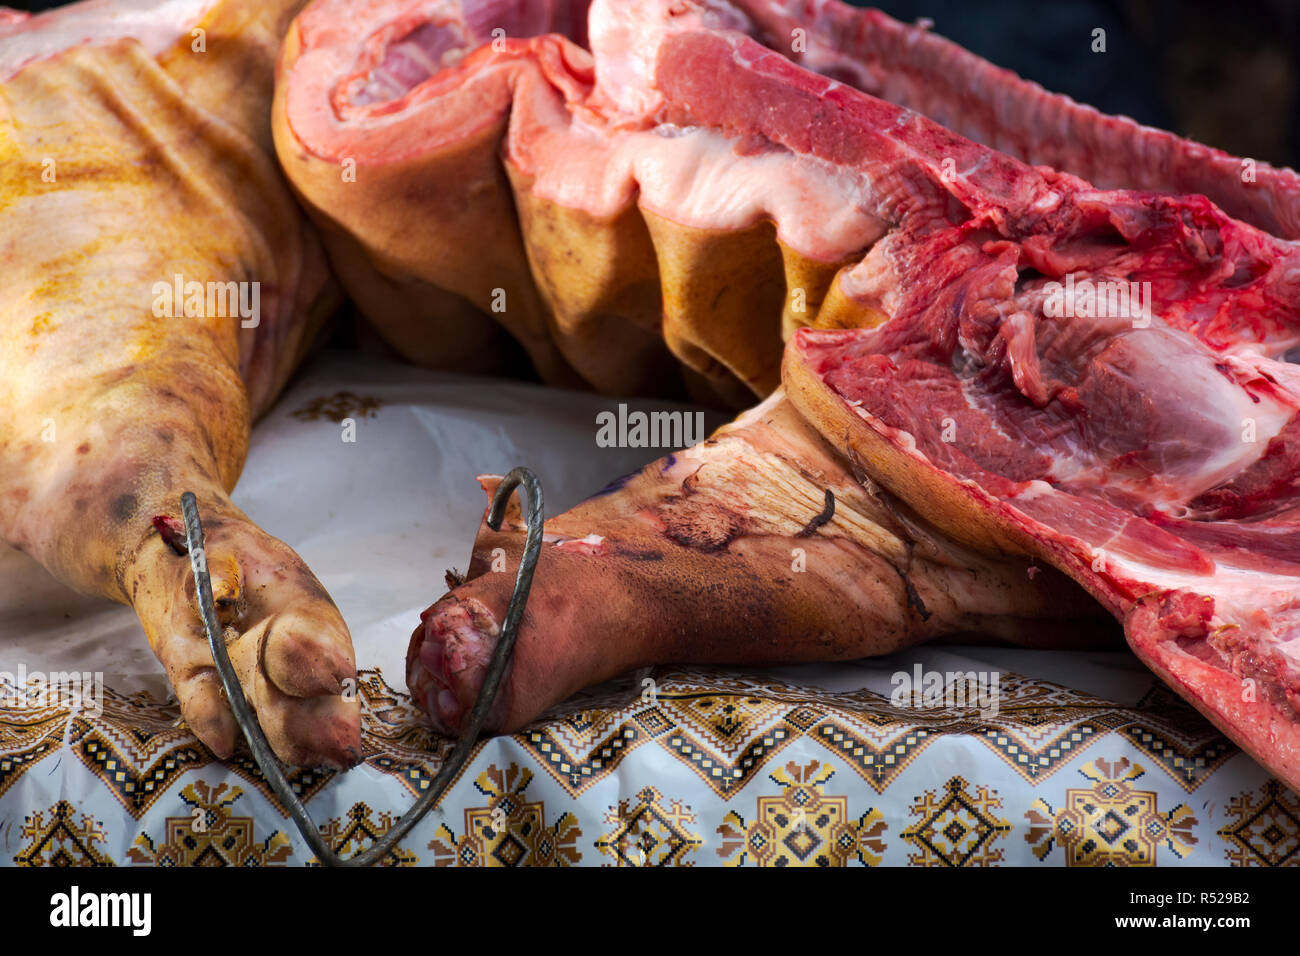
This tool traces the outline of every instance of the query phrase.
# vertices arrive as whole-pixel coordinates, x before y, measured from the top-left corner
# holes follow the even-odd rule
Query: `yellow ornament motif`
[[[278,829],[262,840],[255,839],[255,819],[250,816],[236,816],[231,808],[245,794],[241,788],[223,783],[213,787],[202,781],[195,781],[181,790],[180,798],[189,811],[180,816],[165,818],[163,836],[157,842],[145,832],[139,835],[126,853],[133,863],[160,866],[253,866],[283,865],[292,853],[289,837]]]
[[[47,811],[38,811],[25,818],[19,835],[28,842],[13,859],[20,867],[81,867],[114,866],[114,861],[94,845],[107,842],[103,826],[88,814],[82,814],[78,823],[75,808],[69,801],[61,800]]]
[[[351,807],[342,819],[332,819],[319,829],[328,846],[339,856],[349,858],[365,850],[388,833],[400,818],[400,814],[386,811],[375,814],[365,802],[357,802]],[[392,867],[412,867],[418,865],[419,857],[412,851],[398,845],[376,865]],[[308,862],[308,866],[320,866],[319,861],[314,858]]]
[[[655,787],[645,787],[632,799],[622,800],[605,815],[605,822],[614,826],[613,831],[602,836],[595,844],[600,852],[612,858],[614,866],[685,867],[694,865],[688,857],[703,845],[703,838],[686,827],[696,821],[696,815],[680,801],[675,800],[665,807],[663,795]]]
[[[1245,791],[1232,798],[1225,812],[1231,821],[1218,830],[1216,834],[1227,843],[1226,858],[1235,866],[1293,867],[1300,866],[1300,798],[1276,780],[1268,780],[1259,793]]]
[[[502,866],[507,867],[576,865],[582,857],[575,844],[582,833],[573,814],[565,812],[548,828],[543,801],[527,802],[525,791],[533,778],[533,773],[512,763],[504,772],[492,764],[474,780],[476,788],[491,799],[486,806],[465,809],[465,832],[459,837],[445,824],[439,827],[428,848],[434,851],[435,866]]]
[[[849,813],[847,797],[827,795],[825,785],[835,774],[834,766],[813,760],[801,766],[791,761],[768,777],[782,789],[779,794],[757,798],[756,820],[750,825],[735,811],[728,813],[717,832],[723,837],[722,847],[717,851],[729,867],[751,863],[757,866],[845,866],[853,859],[865,866],[879,866],[885,847],[883,836],[887,827],[882,814],[873,807],[854,819]]]
[[[1044,861],[1058,843],[1063,850],[1067,866],[1156,866],[1158,852],[1162,847],[1184,859],[1198,841],[1191,831],[1198,823],[1189,807],[1182,803],[1165,813],[1159,812],[1156,792],[1136,789],[1133,784],[1146,773],[1144,769],[1125,758],[1112,762],[1100,758],[1081,767],[1079,773],[1094,784],[1088,789],[1068,789],[1064,806],[1058,813],[1044,799],[1037,799],[1026,814],[1031,826],[1025,837],[1037,859]]]
[[[909,853],[910,865],[921,866],[981,867],[1004,861],[1003,849],[995,846],[998,840],[1011,831],[1011,823],[993,812],[1001,807],[1002,801],[996,792],[979,786],[974,794],[967,792],[968,783],[958,775],[946,782],[942,795],[927,790],[910,808],[911,815],[921,817],[920,821],[901,833],[902,837],[920,852]]]

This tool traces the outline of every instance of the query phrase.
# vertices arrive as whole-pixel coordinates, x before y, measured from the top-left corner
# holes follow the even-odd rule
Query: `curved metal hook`
[[[496,489],[486,519],[491,530],[498,531],[513,490],[522,484],[528,497],[527,532],[522,559],[497,645],[469,719],[453,750],[418,801],[372,846],[350,858],[342,858],[326,843],[299,797],[295,794],[247,702],[232,665],[216,615],[204,548],[204,534],[194,494],[187,491],[180,497],[187,544],[194,576],[199,610],[218,674],[236,719],[257,764],[319,862],[329,866],[364,867],[383,859],[439,800],[466,763],[494,701],[517,638],[518,626],[525,608],[542,542],[544,511],[542,489],[535,475],[528,468],[515,467]]]

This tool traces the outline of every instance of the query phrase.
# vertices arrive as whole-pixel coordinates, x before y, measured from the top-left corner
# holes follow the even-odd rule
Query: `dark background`
[[[871,4],[901,20],[932,19],[935,31],[1003,67],[1106,112],[1122,114],[1239,155],[1281,165],[1300,166],[1300,98],[1296,95],[1300,68],[1300,3],[1295,0],[1057,0],[884,0]],[[1091,53],[1092,30],[1106,29],[1107,53]]]
[[[1210,0],[882,0],[871,4],[904,21],[925,17],[934,22],[934,30],[999,65],[1106,112],[1123,114],[1239,155],[1281,165],[1300,166],[1300,100],[1297,95],[1300,36],[1300,0],[1242,0],[1227,3]],[[1106,30],[1107,52],[1103,55],[1091,53],[1092,31],[1099,26]],[[20,9],[39,10],[60,4],[49,0],[8,0]]]

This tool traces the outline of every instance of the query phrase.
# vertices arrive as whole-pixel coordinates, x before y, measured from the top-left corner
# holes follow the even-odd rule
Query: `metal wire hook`
[[[542,542],[544,511],[542,489],[535,475],[528,468],[516,467],[495,489],[486,520],[492,531],[499,531],[507,505],[515,488],[523,484],[528,499],[527,532],[523,555],[497,645],[466,727],[426,791],[383,837],[366,850],[346,859],[339,856],[326,843],[299,797],[295,794],[247,702],[232,665],[216,614],[204,547],[204,534],[194,493],[186,491],[181,498],[187,545],[194,576],[199,610],[217,671],[237,722],[259,768],[318,860],[327,866],[366,867],[384,858],[439,800],[465,764],[494,701],[516,641],[519,623],[525,608]]]

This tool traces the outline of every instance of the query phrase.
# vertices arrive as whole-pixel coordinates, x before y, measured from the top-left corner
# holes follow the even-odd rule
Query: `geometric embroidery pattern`
[[[157,866],[236,867],[283,865],[292,853],[289,837],[278,829],[259,842],[255,836],[255,822],[252,817],[234,815],[231,808],[243,795],[242,789],[222,782],[214,788],[202,781],[196,781],[181,789],[181,802],[190,809],[181,816],[165,818],[162,837],[157,841],[146,833],[139,834],[127,855],[132,862]]]
[[[1034,740],[1034,735],[1025,733],[1017,734],[1006,728],[987,728],[982,733],[983,741],[997,754],[1028,779],[1044,778],[1072,759],[1078,751],[1088,746],[1098,733],[1104,733],[1105,729],[1093,721],[1085,719],[1062,729],[1040,742]]]
[[[1044,795],[1029,808],[1029,845],[1040,860],[1057,851],[1068,865],[1144,865],[1212,850],[1193,836],[1196,820],[1183,802],[1238,752],[1212,725],[1158,682],[1136,707],[1123,706],[1043,681],[1002,672],[997,707],[904,708],[865,688],[840,693],[780,680],[770,673],[662,667],[648,695],[621,682],[575,696],[499,746],[527,758],[484,777],[479,742],[459,784],[455,815],[419,831],[432,852],[400,848],[388,862],[448,865],[685,865],[722,860],[731,865],[875,865],[885,850],[885,806],[912,862],[919,865],[993,865],[1002,860],[1008,832],[999,812],[1009,793],[952,781],[923,796],[895,793],[867,810],[856,805],[864,783],[881,796],[937,742],[957,736],[982,747]],[[0,701],[0,793],[22,856],[33,864],[195,861],[269,865],[292,862],[292,825],[246,752],[225,763],[240,783],[213,794],[187,786],[194,771],[216,761],[180,720],[176,703],[103,688],[102,713],[27,699]],[[425,793],[455,742],[434,732],[422,711],[373,669],[357,674],[365,770],[399,782],[413,798]],[[1300,806],[1295,795],[1274,783],[1238,794],[1217,832],[1229,863],[1263,866],[1300,864]],[[321,829],[346,856],[373,842],[410,805],[370,796],[354,776],[296,767],[287,775],[302,800],[338,783],[352,807]],[[601,803],[604,822],[583,862],[577,817],[547,800],[552,819],[524,791],[533,774],[542,773],[573,801],[613,779],[630,753],[647,748],[635,771],[657,773]],[[1157,779],[1162,796],[1139,788],[1142,768],[1096,759],[1085,768],[1086,787],[1043,793],[1043,784],[1099,743],[1118,738]],[[89,772],[104,789],[100,803],[60,800],[83,789],[58,790],[64,774]],[[105,840],[97,820],[119,820],[118,806],[142,824]],[[808,772],[788,755],[796,749],[822,749],[827,761]],[[696,821],[729,811],[720,828],[723,849]],[[756,804],[717,806],[747,787],[757,787]],[[828,792],[832,765],[851,776],[842,794]],[[49,769],[33,787],[36,762]],[[690,772],[684,777],[664,768],[665,761]]]
[[[310,767],[282,767],[285,778],[292,792],[305,803],[322,790],[337,774],[334,770]],[[226,768],[244,780],[259,792],[264,799],[278,807],[279,803],[267,779],[251,754],[241,748],[225,761]]]
[[[358,671],[357,688],[361,713],[363,763],[399,780],[414,797],[423,794],[455,745],[455,738],[443,737],[435,732],[422,712],[416,708],[408,695],[399,693],[386,685],[378,671]],[[467,768],[486,741],[475,744],[467,764]]]
[[[681,729],[664,736],[661,741],[663,748],[700,776],[718,796],[724,796],[744,787],[749,780],[760,771],[767,761],[799,736],[784,725],[777,725],[765,730],[753,739],[747,741],[734,760],[729,760],[717,750],[711,747],[708,741]],[[714,698],[714,703],[721,703],[722,699]]]
[[[672,694],[665,702],[681,731],[690,733],[704,747],[721,758],[733,760],[748,748],[756,734],[772,726],[786,710],[782,703],[757,696],[721,695],[711,692],[696,692]],[[656,694],[654,699],[658,701],[662,695]]]
[[[753,865],[762,867],[813,866],[845,866],[851,859],[869,867],[879,865],[884,849],[885,820],[878,810],[870,809],[854,819],[849,814],[847,797],[827,795],[825,785],[836,773],[832,765],[812,761],[802,767],[790,762],[769,776],[781,789],[778,794],[758,797],[754,822],[747,824],[739,812],[728,812],[717,832],[724,838],[717,852],[727,866]]]
[[[920,821],[902,832],[902,837],[918,849],[919,853],[909,853],[909,862],[915,866],[981,867],[1004,861],[1003,849],[993,847],[996,842],[1011,831],[1011,823],[992,812],[1001,807],[1002,801],[996,794],[981,786],[974,795],[967,792],[967,783],[962,777],[953,777],[945,785],[943,795],[928,790],[912,804],[911,815],[921,817]]]
[[[1257,794],[1248,791],[1240,793],[1230,801],[1225,813],[1232,821],[1218,830],[1216,834],[1227,842],[1226,858],[1235,866],[1261,866],[1265,867],[1300,866],[1300,799],[1277,780],[1268,780]]]
[[[1140,750],[1189,793],[1210,777],[1217,767],[1238,753],[1239,749],[1210,725],[1210,732],[1203,732],[1204,741],[1189,747],[1162,728],[1155,728],[1135,722],[1127,726],[1118,728],[1117,732]]]
[[[1192,707],[1160,681],[1153,681],[1152,688],[1136,706],[1140,711],[1159,715],[1159,722],[1138,718],[1116,728],[1116,732],[1140,750],[1189,793],[1210,777],[1219,766],[1238,753],[1238,748]]]
[[[1003,675],[1000,688],[998,714],[983,720],[976,736],[1021,776],[1032,783],[1044,780],[1070,762],[1099,737],[1130,719],[1130,715],[1111,703],[1069,688],[1047,682],[1020,679],[1013,675]]]
[[[133,818],[139,819],[182,773],[210,764],[214,757],[179,719],[178,705],[157,701],[145,693],[125,696],[104,688],[102,715],[91,716],[83,712],[73,716],[68,731],[69,744],[76,757],[106,785]]]
[[[722,798],[746,786],[784,747],[806,736],[825,746],[880,793],[934,740],[945,734],[970,733],[1030,782],[1045,779],[1106,733],[1135,725],[1129,738],[1166,768],[1174,766],[1182,752],[1150,736],[1136,711],[1049,682],[1002,674],[997,714],[981,714],[978,706],[918,709],[892,706],[886,697],[866,691],[836,694],[833,708],[825,699],[772,679],[716,675],[704,669],[665,669],[653,694],[605,711],[555,712],[517,737],[567,792],[576,797],[615,769],[627,754],[651,741],[692,769]],[[1203,757],[1210,769],[1236,752],[1213,741]],[[1204,737],[1204,720],[1195,726]]]
[[[576,715],[567,722],[560,720],[560,730],[551,722],[535,729],[524,731],[516,737],[542,766],[573,796],[577,796],[618,766],[625,755],[667,727],[667,723],[652,713],[638,714],[621,722],[603,737],[575,738],[571,731],[574,726],[583,726],[584,714]]]
[[[879,793],[883,792],[893,779],[915,759],[935,735],[929,729],[915,726],[913,718],[904,722],[893,716],[876,714],[856,715],[839,714],[827,717],[817,723],[813,734],[814,738],[845,760]],[[863,732],[868,728],[875,733]]]
[[[146,692],[125,695],[104,687],[101,714],[70,710],[66,704],[0,705],[0,797],[34,763],[63,747],[65,736],[70,750],[136,820],[144,816],[163,794],[169,792],[181,775],[214,762],[214,757],[183,722],[175,701],[157,700]],[[357,690],[361,705],[363,762],[401,782],[414,796],[424,792],[456,741],[438,736],[407,696],[388,688],[377,669],[358,672]],[[306,802],[337,775],[334,771],[291,767],[285,773],[295,794]],[[240,750],[224,766],[250,783],[269,803],[279,808],[278,800],[250,755]]]
[[[1094,784],[1088,789],[1067,789],[1066,802],[1058,813],[1043,799],[1037,799],[1026,814],[1031,826],[1025,837],[1037,859],[1044,860],[1057,844],[1063,849],[1067,866],[1156,866],[1158,849],[1165,848],[1183,859],[1198,841],[1191,831],[1198,823],[1184,803],[1163,814],[1158,809],[1156,792],[1135,789],[1132,784],[1146,773],[1141,767],[1124,758],[1111,762],[1100,758],[1082,767],[1079,772]]]
[[[48,810],[49,818],[47,823],[45,812],[38,811],[26,817],[19,834],[29,842],[13,859],[21,867],[91,867],[114,866],[114,861],[96,848],[94,844],[106,842],[102,826],[89,815],[83,815],[79,824],[75,819],[75,808],[67,800],[61,800]]]
[[[526,801],[526,790],[533,777],[532,772],[512,764],[503,772],[493,764],[476,778],[475,787],[491,800],[486,806],[465,809],[463,834],[459,837],[444,823],[428,846],[434,853],[436,866],[499,867],[558,867],[576,864],[582,857],[576,845],[581,833],[574,815],[566,812],[551,826],[546,825],[544,803]]]
[[[322,837],[329,848],[337,855],[347,858],[362,852],[387,834],[398,821],[399,815],[385,811],[374,817],[372,809],[365,802],[357,802],[352,805],[342,818],[334,818],[319,828]],[[399,845],[374,865],[392,867],[411,867],[418,864],[419,858],[414,852]],[[313,856],[308,862],[307,866],[321,866],[319,860]]]
[[[892,706],[887,697],[864,690],[830,695],[769,677],[699,668],[665,668],[650,695],[567,702],[513,738],[574,798],[612,774],[631,751],[650,744],[690,769],[722,799],[753,782],[792,742],[817,741],[881,794],[933,741],[958,732],[980,741],[1028,781],[1042,781],[1108,733],[1120,734],[1190,791],[1237,751],[1202,718],[1170,695],[1169,704],[1153,699],[1137,709],[1124,707],[1047,682],[1002,673],[997,714],[983,716],[977,708],[912,709]],[[0,795],[28,766],[60,747],[65,727],[74,753],[138,820],[183,773],[209,764],[214,759],[185,726],[174,703],[154,701],[145,694],[126,696],[105,688],[103,715],[72,714],[65,708],[0,708]],[[358,672],[363,763],[398,781],[414,796],[424,793],[455,742],[433,731],[423,713],[372,669]],[[294,767],[287,775],[296,794],[306,802],[337,776],[330,771]],[[241,750],[226,765],[274,806],[279,803],[249,755]]]
[[[612,858],[615,866],[646,866],[669,867],[694,865],[685,857],[703,845],[702,837],[688,829],[686,825],[696,823],[696,816],[678,800],[664,807],[662,794],[655,787],[645,787],[632,799],[623,799],[605,815],[605,822],[615,827],[594,843],[601,853]]]
[[[690,768],[720,796],[742,788],[772,756],[805,731],[787,720],[788,703],[752,694],[719,694],[716,689],[687,684],[659,689],[624,707],[617,720],[597,720],[592,710],[560,718],[518,735],[522,743],[571,795],[576,796],[614,770],[626,755],[642,745],[657,741],[661,748]]]
[[[61,747],[70,713],[69,709],[54,702],[43,705],[14,706],[10,701],[27,699],[27,688],[18,689],[15,682],[4,680],[0,682],[0,797],[8,790],[30,766]]]

